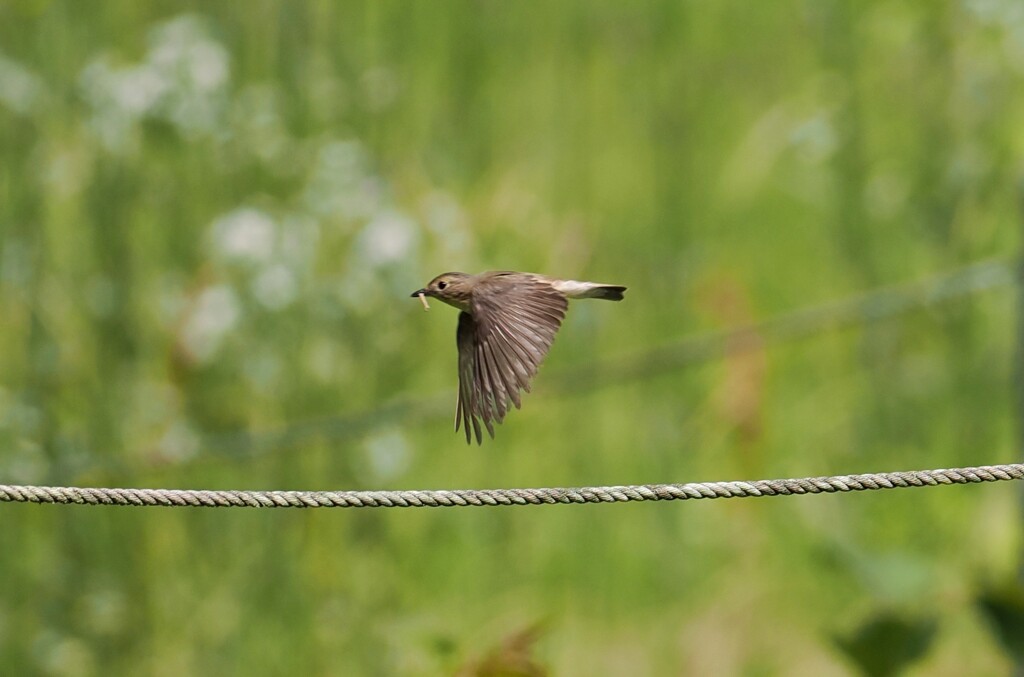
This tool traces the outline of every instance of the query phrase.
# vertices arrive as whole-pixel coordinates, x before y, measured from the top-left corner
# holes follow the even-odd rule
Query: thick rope
[[[311,508],[334,507],[443,507],[597,503],[751,497],[829,493],[1003,481],[1024,479],[1024,463],[975,467],[793,479],[597,487],[472,490],[343,491],[323,492],[281,491],[229,491],[22,486],[0,485],[0,502],[139,506],[190,507]]]

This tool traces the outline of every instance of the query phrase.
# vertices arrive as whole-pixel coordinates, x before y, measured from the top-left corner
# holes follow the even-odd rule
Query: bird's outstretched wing
[[[543,280],[517,275],[499,275],[477,283],[469,312],[460,312],[457,334],[459,358],[459,393],[456,416],[456,430],[463,424],[468,443],[474,433],[478,443],[482,442],[481,420],[492,438],[494,434],[493,422],[501,423],[511,404],[520,407],[520,391],[530,392],[530,381],[550,348],[567,310],[568,300]]]

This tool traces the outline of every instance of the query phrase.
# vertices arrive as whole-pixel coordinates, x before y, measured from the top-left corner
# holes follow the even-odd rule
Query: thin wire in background
[[[1019,282],[1018,262],[1010,259],[993,259],[972,264],[922,280],[883,287],[830,302],[780,314],[761,322],[726,330],[698,334],[667,345],[641,351],[629,356],[605,360],[582,367],[552,372],[545,375],[546,389],[554,393],[570,393],[643,379],[762,347],[768,343],[782,343],[802,339],[827,331],[887,320],[918,310],[934,308],[992,290],[1014,286]],[[400,421],[405,425],[452,415],[452,393],[447,391],[431,396],[398,399],[380,406],[328,418],[297,423],[274,429],[206,434],[201,437],[201,453],[196,457],[251,457],[299,445],[310,440],[335,441],[360,437],[377,429]]]

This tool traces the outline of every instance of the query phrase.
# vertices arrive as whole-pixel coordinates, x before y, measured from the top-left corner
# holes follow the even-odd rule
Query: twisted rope
[[[230,491],[54,487],[0,485],[0,502],[138,506],[193,507],[306,508],[339,507],[440,507],[524,505],[706,499],[829,493],[1002,481],[1024,479],[1024,463],[975,467],[792,479],[674,484],[566,488],[542,488],[471,490],[343,491],[314,492],[294,491]]]

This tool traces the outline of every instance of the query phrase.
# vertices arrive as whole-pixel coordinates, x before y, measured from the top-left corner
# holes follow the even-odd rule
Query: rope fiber
[[[961,468],[790,479],[597,487],[470,490],[332,491],[237,491],[59,487],[0,485],[0,502],[96,505],[185,507],[310,508],[339,507],[445,507],[601,503],[751,497],[830,493],[990,482],[1024,479],[1024,463]]]

